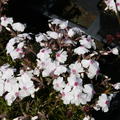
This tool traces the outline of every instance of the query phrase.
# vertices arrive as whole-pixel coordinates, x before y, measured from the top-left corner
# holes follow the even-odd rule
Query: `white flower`
[[[7,84],[5,89],[6,89],[6,91],[8,91],[7,95],[5,95],[5,99],[10,107],[12,103],[15,101],[15,99],[18,97],[19,94],[19,86],[17,82],[15,82],[14,80],[11,80],[11,83],[9,83]],[[14,82],[14,83],[13,82]],[[13,83],[13,84],[12,83]]]
[[[55,69],[56,69],[56,63],[52,61],[47,61],[49,62],[45,65],[47,65],[42,72],[42,76],[45,77],[50,76],[50,74],[53,74]]]
[[[42,48],[38,54],[37,53],[37,57],[42,61],[45,61],[50,58],[50,54],[52,53],[51,49],[47,48]]]
[[[72,37],[76,34],[75,31],[73,31],[72,27],[70,30],[69,28],[68,35],[70,37]]]
[[[81,64],[82,63],[76,62],[73,64],[69,65],[70,71],[70,73],[76,75],[80,73],[84,72],[83,68]]]
[[[8,17],[1,17],[1,24],[2,26],[6,27],[10,24],[11,26],[13,22],[13,18],[8,18],[10,17],[6,18]]]
[[[101,94],[101,96],[99,96],[99,100],[97,102],[97,106],[101,107],[102,109],[102,111],[107,112],[108,112],[109,108],[110,102],[111,99],[105,94]]]
[[[93,47],[95,50],[96,48],[96,46],[94,41],[89,35],[87,38],[84,36],[83,36],[80,41],[79,41],[81,45],[89,49]]]
[[[25,25],[21,23],[17,22],[18,23],[13,23],[12,26],[13,30],[20,32],[23,32],[25,28]]]
[[[79,47],[74,49],[74,53],[75,53],[79,55],[81,55],[89,52],[89,50],[83,46],[81,46]]]
[[[59,39],[61,36],[62,35],[56,32],[48,31],[47,30],[47,35],[52,38],[55,39]]]
[[[27,39],[30,40],[32,39],[30,35],[30,32],[29,34],[27,33],[21,33],[23,34],[18,34],[19,41],[21,41],[22,39],[22,41]]]
[[[98,74],[99,70],[99,63],[96,61],[91,60],[88,70],[87,76],[91,79],[92,79]]]
[[[80,28],[76,27],[74,27],[68,30],[68,36],[71,37],[75,36],[77,34],[81,35],[83,32]]]
[[[80,104],[84,105],[87,104],[87,98],[86,100],[87,95],[83,93],[78,91],[79,92],[75,91],[74,95],[75,103],[73,104],[77,105],[81,105]]]
[[[82,86],[82,84],[83,80],[78,76],[74,75],[70,75],[72,76],[69,76],[67,80],[69,85],[72,87]]]
[[[120,88],[120,83],[117,83],[113,85],[114,89],[119,90]]]
[[[39,33],[39,34],[35,36],[37,42],[46,41],[47,41],[47,37],[46,34],[42,33]]]
[[[84,59],[82,59],[81,63],[84,68],[88,68],[90,64],[90,60]]]
[[[67,92],[63,90],[61,93],[62,97],[61,99],[62,99],[64,104],[70,104],[72,99],[73,99],[73,97],[72,92]]]
[[[11,106],[11,104],[15,101],[16,97],[15,93],[13,92],[8,93],[5,97],[5,101],[6,100],[8,105]]]
[[[4,90],[8,92],[15,91],[17,90],[18,92],[18,87],[19,87],[16,79],[14,78],[10,79],[6,79],[4,85]]]
[[[49,39],[46,34],[42,33],[39,33],[39,34],[35,36],[36,42],[39,42],[40,44],[40,46],[45,46],[44,40],[45,41],[47,41]]]
[[[119,52],[117,48],[114,48],[110,51],[115,55],[119,55]]]
[[[81,104],[86,104],[86,100],[84,99],[84,95],[86,95],[82,93],[82,88],[80,87],[74,87],[71,92],[72,92],[74,100],[73,98],[71,101],[71,103],[77,105],[77,106]]]
[[[9,54],[13,60],[18,59],[19,57],[19,59],[24,57],[25,56],[23,50],[18,48],[18,49],[13,50],[10,54],[9,52]]]
[[[38,59],[37,60],[37,67],[41,70],[42,69],[46,69],[44,68],[48,67],[48,65],[52,62],[51,59],[51,58],[46,59],[48,60],[42,61]]]
[[[65,86],[66,85],[64,81],[63,82],[63,77],[59,77],[53,81],[53,88],[57,91],[61,91]]]
[[[85,84],[83,90],[83,92],[87,94],[86,100],[89,102],[89,100],[90,102],[92,98],[94,93],[93,85],[91,84]]]
[[[25,97],[29,96],[30,94],[32,98],[33,96],[34,98],[34,94],[36,91],[35,87],[32,80],[31,80],[33,75],[32,72],[33,71],[28,71],[30,72],[25,72],[19,77],[17,77],[17,79],[19,82],[19,88],[20,86],[19,94],[19,98],[22,99]]]
[[[62,29],[66,29],[68,25],[68,21],[65,21],[61,22],[62,23],[58,26]]]
[[[67,68],[65,66],[61,65],[57,65],[54,71],[54,74],[59,76],[61,74],[66,72],[67,70]]]
[[[24,40],[28,39],[26,40],[31,40],[31,38],[29,34],[25,33],[24,34],[20,34],[17,36],[13,38],[11,38],[7,44],[6,48],[7,52],[7,54],[8,54],[12,57],[13,61],[14,59],[18,59],[19,57],[19,59],[24,57],[25,55],[23,49],[23,48],[27,47],[25,45],[26,41]]]
[[[9,68],[5,70],[2,76],[2,79],[5,79],[3,80],[7,79],[11,79],[13,77],[15,70],[16,69],[10,68]]]
[[[50,22],[51,24],[56,25],[60,27],[60,29],[63,29],[67,28],[68,24],[68,21],[63,21],[59,19],[54,19],[50,20]]]
[[[57,52],[56,55],[56,59],[58,62],[63,63],[67,60],[67,56],[68,56],[66,51],[61,50]]]

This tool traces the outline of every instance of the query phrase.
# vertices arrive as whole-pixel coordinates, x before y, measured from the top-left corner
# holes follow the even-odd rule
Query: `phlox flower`
[[[94,39],[93,39],[89,36],[86,38],[84,35],[79,42],[80,42],[80,44],[88,49],[92,48],[92,46],[95,50],[96,49],[96,45],[95,44]]]
[[[23,32],[25,28],[25,25],[21,23],[17,22],[18,23],[14,23],[11,25],[13,29],[14,30],[18,32]]]
[[[50,19],[50,24],[55,25],[60,27],[60,29],[66,29],[68,25],[68,21],[64,21],[57,19],[52,19],[51,21]]]
[[[11,26],[13,22],[13,18],[7,17],[9,18],[5,17],[1,17],[1,25],[5,27],[8,27],[9,23]]]
[[[19,82],[19,87],[20,89],[19,94],[19,98],[24,99],[22,98],[29,96],[30,94],[33,98],[34,96],[34,92],[36,92],[36,90],[32,80],[31,80],[33,75],[32,72],[33,71],[31,71],[23,73],[20,77],[17,77],[17,79]]]
[[[43,69],[42,74],[43,77],[47,77],[54,73],[55,68],[56,70],[56,66],[55,62],[51,61],[47,61],[49,62],[45,65],[48,65]]]
[[[50,54],[52,53],[51,49],[47,48],[42,48],[38,54],[37,55],[37,59],[38,57],[41,61],[45,61],[50,58]]]
[[[87,102],[90,102],[95,92],[94,93],[93,85],[91,84],[85,84],[83,90],[83,92],[87,94],[87,97],[86,98]]]
[[[79,28],[77,27],[72,27],[74,28],[70,28],[68,31],[68,35],[69,37],[73,37],[77,34],[82,35],[80,34],[84,32]]]
[[[89,52],[89,50],[83,46],[80,46],[74,49],[74,53],[75,53],[79,55],[84,55],[84,54]]]
[[[84,70],[81,64],[82,63],[80,63],[76,61],[75,63],[69,65],[70,71],[70,73],[74,75],[78,75],[80,73],[84,72]]]
[[[11,105],[15,100],[18,96],[19,94],[19,86],[17,82],[13,84],[12,83],[10,87],[10,83],[7,87],[6,85],[6,88],[9,87],[7,88],[11,87],[13,89],[9,90],[11,89],[7,90],[10,91],[6,94],[5,99],[6,100],[8,105],[11,106]]]
[[[112,49],[111,50],[112,54],[117,55],[119,55],[119,52],[117,48],[116,47]]]
[[[82,86],[82,84],[83,80],[78,76],[77,75],[73,75],[71,74],[67,79],[69,85],[72,87]]]
[[[119,90],[120,88],[120,83],[119,82],[113,85],[114,89]]]
[[[51,31],[47,31],[47,35],[50,37],[54,39],[58,39],[62,37],[62,34],[60,33],[55,32]]]
[[[63,79],[63,77],[59,77],[56,79],[54,79],[53,84],[53,88],[57,91],[62,91],[62,90],[65,86],[66,85]]]
[[[54,71],[54,75],[58,75],[59,76],[61,74],[66,72],[67,70],[67,68],[63,65],[56,64],[55,70]]]
[[[44,42],[48,40],[49,40],[49,38],[46,34],[42,33],[40,33],[36,35],[35,38],[36,42],[40,43],[40,46],[45,46],[45,43]]]
[[[107,112],[108,112],[111,99],[111,97],[110,97],[105,94],[101,94],[101,97],[100,95],[96,105],[98,108],[103,108],[102,109],[102,111]],[[97,110],[97,109],[96,108],[96,110]],[[100,109],[98,109],[98,110],[99,110]]]
[[[99,63],[96,61],[91,60],[88,70],[87,76],[89,77],[87,78],[93,79],[98,73],[100,68],[99,67]]]
[[[65,63],[66,59],[67,61],[67,56],[68,56],[66,51],[61,50],[57,52],[56,55],[56,60],[61,63]]]

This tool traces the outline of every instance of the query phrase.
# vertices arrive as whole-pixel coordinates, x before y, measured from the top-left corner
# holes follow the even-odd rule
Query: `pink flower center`
[[[75,74],[76,74],[76,70],[74,69],[72,69],[72,73]]]
[[[46,52],[44,51],[46,50],[41,50],[42,53]]]
[[[95,94],[96,93],[93,89],[92,93]]]
[[[22,50],[19,48],[16,49],[17,53],[18,52]]]
[[[26,92],[27,89],[24,85],[23,90],[25,90]]]
[[[16,97],[19,96],[19,92],[16,92],[15,95]]]
[[[78,86],[78,82],[76,82],[75,81],[74,86]]]
[[[120,3],[116,3],[117,6],[120,6]]]
[[[111,102],[107,101],[104,103],[108,105],[108,104]]]
[[[60,55],[62,54],[58,53],[57,52],[56,57],[60,57]]]
[[[11,80],[6,80],[7,83],[11,82],[9,81]]]
[[[78,93],[77,98],[80,98],[80,94],[79,95]]]
[[[90,60],[90,63],[93,64],[95,62],[92,60]]]
[[[100,71],[101,70],[97,70],[96,73],[98,75]]]
[[[65,96],[65,93],[63,92],[61,93],[62,97]]]
[[[89,38],[85,39],[89,42],[92,40]]]
[[[56,87],[59,87],[59,85],[60,84],[56,83]]]

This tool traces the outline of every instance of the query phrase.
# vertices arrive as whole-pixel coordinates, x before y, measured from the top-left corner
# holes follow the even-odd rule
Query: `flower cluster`
[[[0,92],[0,96],[3,96],[4,95],[6,102],[7,100],[8,105],[11,105],[15,100],[17,98],[23,99],[23,98],[32,95],[30,96],[34,97],[34,92],[38,91],[37,90],[34,85],[32,79],[33,75],[33,71],[20,71],[20,72],[16,77],[15,75],[16,69],[9,66],[11,65],[8,64],[4,64],[4,65],[0,67],[0,88],[1,86]]]
[[[112,84],[108,82],[110,78],[104,75],[100,72],[100,65],[98,60],[101,56],[112,55],[110,54],[118,55],[119,53],[118,48],[112,48],[108,51],[104,50],[98,50],[95,43],[94,39],[90,36],[85,34],[80,28],[74,27],[69,27],[68,21],[64,21],[57,19],[53,19],[49,21],[50,30],[45,33],[40,33],[31,37],[29,33],[24,33],[20,34],[20,32],[23,32],[25,27],[22,23],[13,23],[13,18],[9,18],[1,17],[1,25],[5,27],[9,31],[13,29],[16,34],[14,37],[10,39],[6,46],[7,54],[11,56],[14,61],[17,59],[21,59],[21,67],[15,76],[16,69],[12,68],[7,64],[0,67],[0,85],[2,89],[0,91],[0,96],[3,96],[5,93],[5,98],[10,106],[16,98],[22,99],[27,96],[31,96],[34,97],[34,93],[38,90],[33,81],[33,76],[37,83],[42,82],[38,79],[42,77],[45,81],[49,77],[52,81],[53,88],[58,92],[61,99],[62,99],[64,104],[74,104],[85,108],[88,104],[90,109],[100,110],[107,112],[109,109],[110,102],[114,96],[114,92],[111,91],[107,93],[104,92],[110,88],[116,90],[120,90],[120,83]],[[32,61],[29,60],[31,59],[27,59],[27,63],[23,61],[27,58],[27,52],[31,52],[35,57],[35,63],[31,65]],[[32,50],[31,47],[32,43],[35,38],[34,45],[35,43],[38,47],[36,51],[33,44]],[[87,115],[83,120],[95,120]],[[98,77],[102,74],[102,79],[98,81]],[[29,62],[30,63],[29,70],[27,66]],[[101,86],[98,87],[98,82]],[[103,87],[100,90],[99,87]],[[21,58],[25,57],[25,59]],[[11,27],[8,26],[11,25]],[[47,84],[50,85],[52,84]]]

